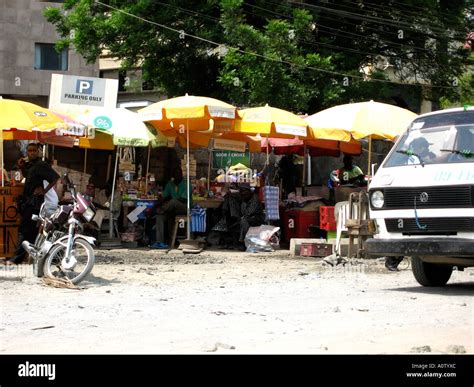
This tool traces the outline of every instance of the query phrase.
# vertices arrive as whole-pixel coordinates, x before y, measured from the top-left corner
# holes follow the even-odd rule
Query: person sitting
[[[259,226],[263,224],[265,220],[264,212],[262,205],[248,183],[244,183],[240,185],[241,207],[241,216],[239,221],[231,227],[231,231],[235,239],[238,235],[237,245],[240,250],[245,250],[244,240],[248,230],[252,226]]]
[[[214,234],[218,233],[215,238],[209,238],[212,240],[217,239],[217,244],[222,248],[232,248],[234,242],[234,247],[238,247],[237,243],[238,238],[233,239],[229,232],[234,224],[239,224],[241,215],[241,198],[238,191],[233,192],[232,185],[228,185],[222,189],[223,198],[223,202],[216,211],[216,215],[217,221],[212,228],[211,233]]]
[[[180,167],[176,167],[172,175],[171,179],[166,185],[163,191],[162,198],[161,214],[158,215],[164,214],[164,216],[157,216],[156,221],[156,226],[158,230],[163,230],[165,221],[168,225],[168,230],[172,227],[176,215],[187,215],[187,202],[189,191],[188,193],[187,183],[183,178],[183,174]],[[163,240],[157,240],[155,246],[164,247],[165,245]],[[192,198],[190,194],[190,205],[192,205],[191,200]],[[170,231],[168,235],[172,235]]]
[[[282,157],[278,164],[278,173],[280,178],[282,182],[283,193],[282,197],[286,199],[290,193],[296,192],[296,188],[298,180],[298,171],[296,165],[295,166],[294,154],[289,154]]]
[[[356,185],[363,186],[367,184],[364,178],[364,175],[362,171],[358,166],[353,163],[353,158],[349,155],[345,155],[343,159],[343,167],[338,170],[337,175],[338,180],[340,185]]]
[[[410,144],[410,149],[414,154],[408,158],[408,164],[419,164],[422,162],[428,162],[433,161],[437,156],[432,152],[429,149],[430,144],[424,137],[420,137],[413,140]]]

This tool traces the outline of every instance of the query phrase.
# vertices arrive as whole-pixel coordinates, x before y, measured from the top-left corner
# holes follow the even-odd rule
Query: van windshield
[[[415,120],[397,144],[396,147],[385,162],[384,167],[394,167],[408,165],[418,165],[456,163],[474,163],[474,111],[447,113],[420,118]]]

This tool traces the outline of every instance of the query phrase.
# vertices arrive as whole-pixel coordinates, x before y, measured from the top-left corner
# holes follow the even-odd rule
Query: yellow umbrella
[[[352,134],[353,138],[358,139],[370,136],[375,139],[387,139],[392,140],[404,132],[408,125],[417,115],[411,111],[393,105],[370,101],[368,102],[354,103],[335,106],[317,113],[306,118],[306,121],[314,131],[322,130],[326,131],[333,130],[344,130]]]
[[[225,133],[218,135],[214,135],[214,140],[222,140],[222,142],[227,141],[233,141],[243,143],[245,143],[248,147],[249,152],[256,153],[261,152],[261,140],[252,136],[248,135],[243,135],[239,133],[229,132],[231,133]],[[231,150],[233,149],[228,149]]]
[[[113,142],[112,135],[100,131],[96,131],[94,138],[80,137],[79,140],[79,144],[78,144],[80,148],[91,149],[108,150],[112,150],[116,147]]]
[[[0,129],[8,132],[4,133],[4,139],[24,139],[35,139],[37,132],[44,131],[48,131],[68,127],[63,119],[56,115],[48,109],[39,106],[25,101],[5,99],[0,99]],[[14,133],[18,131],[20,133]]]
[[[187,95],[160,101],[138,111],[143,121],[151,124],[159,130],[161,129],[172,128],[176,131],[186,132],[187,164],[187,191],[190,192],[189,167],[189,163],[190,131],[197,131],[208,130],[210,127],[209,119],[213,119],[216,125],[221,121],[227,122],[235,119],[237,114],[237,109],[233,106],[227,103],[213,98],[198,96],[191,96]],[[188,193],[187,208],[187,239],[190,240],[190,196]]]
[[[306,118],[306,120],[313,130],[329,130],[342,129],[350,132],[354,139],[369,138],[368,172],[370,175],[371,151],[371,144],[372,139],[384,139],[393,140],[404,132],[408,125],[418,115],[410,111],[393,105],[371,101],[367,102],[355,103],[340,105],[324,110]]]
[[[180,127],[190,131],[197,131],[208,130],[210,127],[210,118],[215,121],[226,120],[233,120],[236,116],[236,108],[228,103],[212,98],[206,97],[185,95],[180,97],[171,98],[166,100],[160,101],[138,111],[143,121],[151,123],[156,128],[161,131],[174,130],[179,130]]]
[[[307,117],[303,119],[308,123],[309,127],[309,132],[308,137],[306,140],[310,141],[319,140],[340,141],[346,143],[352,142],[354,140],[350,132],[344,129],[328,128],[316,128],[312,127]]]
[[[228,146],[227,150],[234,150],[232,147],[234,141],[236,146],[248,146],[248,150],[251,152],[260,152],[261,150],[260,141],[251,136],[233,132],[221,132],[212,119],[210,121],[210,129],[198,131],[189,131],[189,144],[191,148],[204,148],[225,149],[221,146]],[[170,130],[160,132],[165,136],[173,140],[178,141],[180,145],[184,148],[186,147],[186,133],[178,133],[180,131]],[[233,123],[226,127],[233,127]]]
[[[291,112],[266,105],[262,107],[258,107],[239,110],[238,114],[240,115],[241,119],[237,119],[235,123],[234,132],[249,135],[259,135],[270,138],[293,138],[297,136],[303,138],[308,136],[308,124],[301,118]]]
[[[2,132],[2,140],[10,140],[17,139],[32,140],[37,139],[37,134],[42,131],[50,131],[61,128],[67,127],[65,121],[47,109],[34,104],[19,100],[4,99],[0,97],[0,129]],[[1,167],[3,171],[3,153],[2,151],[1,163]],[[2,178],[2,186],[4,184]]]

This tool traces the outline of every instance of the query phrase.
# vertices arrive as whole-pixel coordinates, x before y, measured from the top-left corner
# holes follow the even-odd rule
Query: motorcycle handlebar
[[[68,173],[65,173],[63,177],[65,182],[66,182],[67,188],[71,190],[71,193],[75,200],[76,196],[76,193],[75,186],[70,179],[68,175]]]

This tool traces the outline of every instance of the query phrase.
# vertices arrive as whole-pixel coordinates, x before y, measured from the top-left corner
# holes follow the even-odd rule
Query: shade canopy
[[[333,140],[318,139],[305,141],[298,139],[263,138],[261,141],[261,148],[262,152],[266,152],[268,147],[277,155],[290,154],[294,153],[303,156],[305,146],[310,156],[331,156],[338,157],[342,153],[355,156],[361,155],[362,149],[360,142],[353,139],[348,142]]]
[[[131,111],[123,108],[107,109],[99,108],[77,116],[77,120],[96,129],[112,136],[113,145],[128,146],[147,146],[157,138],[143,122],[137,113]]]
[[[266,106],[244,109],[238,111],[239,117],[235,122],[234,132],[249,135],[259,135],[263,137],[281,138],[308,137],[308,125],[304,120],[293,113],[282,109],[276,108],[266,105]]]
[[[47,132],[62,128],[66,128],[67,124],[63,119],[50,110],[31,103],[19,100],[4,99],[0,98],[0,129],[4,131],[3,135],[5,139],[26,139],[24,140],[36,139],[38,133],[43,132]]]
[[[308,117],[305,120],[311,127],[314,131],[344,130],[350,133],[354,139],[360,139],[369,136],[374,139],[384,139],[393,140],[404,132],[410,123],[418,115],[410,111],[393,105],[371,101],[367,102],[353,103],[340,105],[324,110]]]
[[[236,118],[236,108],[228,103],[209,97],[185,95],[157,102],[138,111],[140,116],[144,122],[148,122],[161,131],[164,132],[172,130],[178,132],[180,128],[184,128],[190,131],[201,131],[210,129],[210,119],[217,121],[227,121],[229,124],[228,128],[230,131],[230,122]]]

